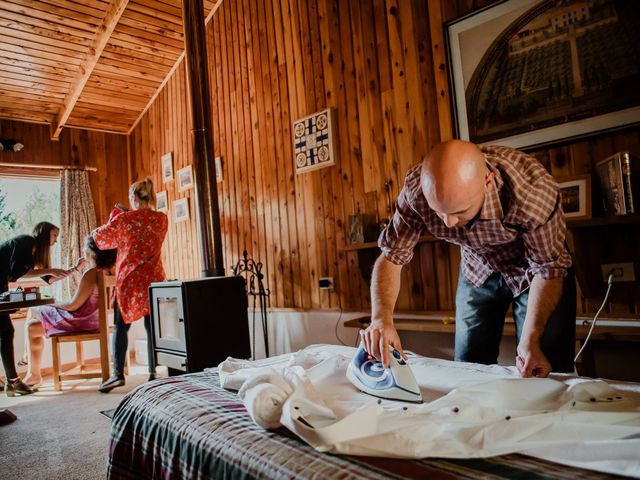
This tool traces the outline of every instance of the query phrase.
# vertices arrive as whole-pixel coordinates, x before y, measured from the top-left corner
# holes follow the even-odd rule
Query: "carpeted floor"
[[[45,479],[105,479],[110,419],[100,412],[115,408],[126,393],[145,381],[147,377],[143,367],[133,367],[124,387],[117,388],[108,394],[103,394],[97,391],[100,380],[70,381],[63,383],[63,392],[54,392],[51,378],[46,380],[38,393],[29,396],[9,398],[0,392],[0,409],[8,408],[19,418],[14,422],[0,428],[0,478],[18,480]]]

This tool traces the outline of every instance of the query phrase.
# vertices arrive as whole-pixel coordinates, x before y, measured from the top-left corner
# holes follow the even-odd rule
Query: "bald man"
[[[512,304],[516,333],[517,351],[516,364],[522,377],[545,377],[551,372],[574,372],[573,357],[575,337],[575,284],[570,274],[571,258],[565,246],[566,226],[557,183],[535,158],[508,147],[480,146],[459,139],[437,145],[421,164],[410,169],[397,201],[394,217],[378,239],[382,254],[375,263],[371,282],[372,324],[361,334],[367,351],[387,364],[389,344],[402,351],[401,343],[393,323],[393,311],[398,294],[402,267],[412,259],[413,250],[421,235],[428,233],[437,238],[460,245],[462,254],[456,298],[455,360],[494,365],[497,361],[506,312]]]

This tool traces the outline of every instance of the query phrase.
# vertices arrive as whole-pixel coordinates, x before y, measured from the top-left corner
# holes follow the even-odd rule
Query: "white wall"
[[[344,327],[344,321],[368,315],[364,312],[350,312],[341,314],[337,311],[317,310],[319,311],[294,312],[278,311],[268,313],[270,355],[275,355],[298,350],[312,344],[345,344],[355,346],[359,338],[357,329]],[[401,341],[404,348],[425,356],[453,360],[454,334],[419,332],[400,332]],[[511,337],[504,337],[502,342],[499,363],[503,365],[515,365],[515,339]],[[256,320],[256,358],[264,358],[264,346],[259,311]],[[249,316],[250,332],[252,332],[252,312]]]
[[[343,325],[346,320],[369,315],[364,312],[351,312],[342,314],[338,311],[314,310],[302,312],[277,311],[268,313],[270,356],[296,351],[312,344],[343,344],[355,346],[359,340],[358,329],[348,328]],[[418,332],[400,332],[401,340],[404,348],[425,356],[447,359],[453,359],[453,334]],[[139,353],[135,356],[138,363],[146,364],[146,334],[143,321],[138,321],[133,323],[129,333],[129,349],[136,348]],[[503,365],[515,365],[515,340],[511,337],[504,337],[502,342],[499,363]],[[16,333],[14,342],[16,362],[21,358],[24,342],[24,320],[15,320],[14,325]],[[265,357],[260,315],[257,311],[256,322],[256,359]],[[62,364],[75,361],[75,344],[61,344]],[[84,342],[85,358],[97,358],[99,354],[98,341]],[[46,340],[42,368],[52,367],[51,349],[51,342]],[[253,317],[250,309],[249,314],[249,329],[252,334]],[[26,367],[18,367],[19,374],[26,372]],[[111,338],[108,349],[111,353]]]

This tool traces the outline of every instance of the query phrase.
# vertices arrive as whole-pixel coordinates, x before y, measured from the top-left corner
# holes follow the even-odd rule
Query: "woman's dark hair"
[[[101,250],[98,248],[92,235],[88,235],[85,239],[85,248],[89,250],[93,256],[96,268],[101,269],[108,269],[114,266],[116,261],[117,253],[116,249]]]
[[[50,235],[52,230],[58,230],[60,228],[48,222],[41,222],[36,224],[31,235],[35,238],[35,251],[33,257],[35,267],[42,269],[50,268],[50,254],[51,244]]]

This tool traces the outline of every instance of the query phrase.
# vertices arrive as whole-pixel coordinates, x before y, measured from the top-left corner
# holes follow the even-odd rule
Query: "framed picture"
[[[163,191],[157,192],[156,197],[156,209],[157,211],[166,212],[168,211],[167,194],[167,190]]]
[[[193,187],[193,173],[192,166],[190,165],[178,170],[177,175],[179,191],[183,191]]]
[[[169,182],[173,180],[173,156],[172,152],[164,154],[161,158],[162,170],[162,175],[163,183]]]
[[[577,175],[579,176],[567,177],[558,179],[558,183],[560,188],[562,206],[565,216],[569,220],[573,220],[590,219],[592,216],[591,175]]]
[[[479,144],[497,144],[520,148],[544,145],[640,123],[640,91],[637,87],[640,76],[640,65],[628,59],[640,57],[640,42],[630,39],[640,22],[640,11],[634,3],[610,0],[575,2],[566,3],[553,0],[506,0],[445,24],[445,31],[453,107],[454,125],[457,137]]]
[[[176,222],[185,221],[189,219],[189,205],[188,198],[180,198],[182,199],[174,200],[173,203],[174,218]]]

